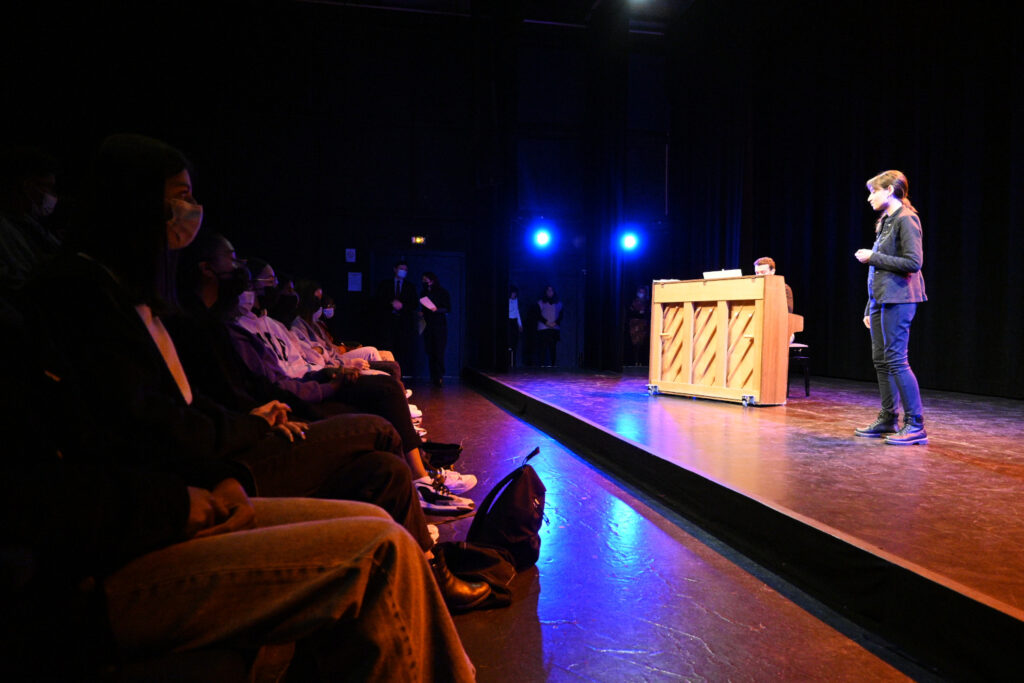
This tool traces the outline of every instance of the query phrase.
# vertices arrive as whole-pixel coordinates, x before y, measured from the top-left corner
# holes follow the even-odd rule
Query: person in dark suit
[[[425,324],[423,337],[429,361],[431,380],[435,387],[442,387],[445,370],[444,360],[447,340],[447,315],[451,308],[451,300],[449,292],[441,286],[436,275],[432,272],[425,272],[422,277],[421,303]]]
[[[881,214],[875,225],[876,238],[872,249],[858,249],[854,255],[858,261],[868,265],[868,298],[863,321],[871,332],[872,354],[879,386],[882,408],[873,424],[854,430],[857,437],[884,438],[887,445],[927,444],[927,436],[924,426],[919,385],[907,359],[910,326],[919,303],[927,300],[922,272],[923,256],[921,220],[909,200],[908,180],[902,172],[890,169],[867,181],[868,203]],[[901,401],[904,411],[904,426],[899,429],[897,407]]]
[[[415,376],[414,343],[416,335],[416,315],[418,299],[415,285],[408,281],[408,264],[402,259],[393,265],[394,276],[379,283],[376,295],[378,313],[380,317],[379,330],[381,342],[378,347],[391,351],[402,369],[404,375]]]

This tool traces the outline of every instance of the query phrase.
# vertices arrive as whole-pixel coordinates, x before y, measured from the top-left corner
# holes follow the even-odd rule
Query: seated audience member
[[[397,363],[384,360],[376,348],[371,346],[360,346],[351,350],[335,345],[329,334],[317,321],[324,311],[324,294],[320,285],[310,280],[300,280],[296,285],[296,292],[299,298],[297,312],[289,327],[291,332],[322,357],[328,366],[343,367],[355,367],[365,374],[369,374],[367,370],[389,374],[401,384],[401,372]]]
[[[323,309],[321,315],[313,315],[313,320],[321,338],[332,344],[342,353],[363,348],[361,344],[348,345],[338,342],[331,330],[328,321],[335,319],[336,308],[334,299],[327,293],[323,294]],[[392,367],[400,369],[399,364],[395,361],[394,356],[391,352],[385,349],[378,349],[377,352],[385,363],[390,363]],[[396,379],[401,379],[400,373]]]
[[[769,257],[761,257],[754,262],[754,269],[755,275],[772,275],[776,274],[776,266],[774,260]],[[788,312],[792,314],[794,310],[793,293],[789,284],[785,284],[785,288],[787,300]]]
[[[269,680],[287,669],[293,680],[427,681],[434,680],[473,681],[474,673],[422,552],[408,533],[372,504],[326,500],[249,498],[237,480],[222,478],[216,462],[204,468],[208,483],[203,487],[166,472],[138,466],[69,462],[48,438],[55,433],[53,415],[39,411],[59,383],[47,378],[31,356],[37,346],[24,336],[19,315],[0,298],[0,427],[5,435],[4,456],[0,461],[0,562],[3,572],[0,638],[6,680],[117,680],[119,671],[165,673],[179,663],[188,676],[187,654],[204,650],[233,652],[251,668],[249,680]],[[142,453],[130,461],[145,463]]]
[[[425,468],[419,438],[412,423],[407,402],[400,386],[389,376],[327,375],[323,373],[306,373],[296,378],[284,372],[285,365],[280,365],[264,335],[255,335],[235,322],[242,317],[251,320],[255,315],[251,310],[254,294],[248,285],[248,275],[241,281],[236,278],[247,271],[237,266],[233,245],[221,235],[213,233],[203,236],[182,255],[182,281],[191,283],[192,291],[181,293],[182,301],[202,304],[203,311],[194,311],[196,318],[219,316],[225,321],[235,358],[231,362],[236,363],[240,359],[248,374],[259,376],[276,387],[320,408],[329,415],[341,412],[363,411],[383,416],[397,429],[421,504],[427,511],[440,513],[467,512],[473,508],[473,502],[456,494],[468,491],[477,483],[475,476],[444,469],[430,473]],[[222,346],[212,341],[212,333],[207,340],[191,346],[207,356],[210,348]]]
[[[273,318],[255,313],[254,304],[258,286],[268,290],[276,278],[270,265],[261,267],[259,277],[253,280],[253,293],[244,292],[238,296],[238,305],[233,306],[231,301],[222,303],[220,309],[229,316],[228,326],[235,349],[251,372],[262,376],[282,389],[292,392],[305,401],[318,404],[327,401],[339,401],[360,410],[385,417],[398,430],[421,503],[428,511],[442,513],[470,511],[475,505],[472,500],[458,496],[476,485],[476,476],[442,468],[432,473],[425,468],[420,438],[410,413],[403,386],[389,376],[359,376],[353,379],[350,374],[330,372],[331,368],[312,369],[315,365],[299,359],[307,358],[294,335]],[[203,284],[211,290],[221,285],[210,276]],[[264,296],[268,303],[275,300],[274,293],[265,291]],[[215,236],[210,239],[226,241],[223,237]],[[264,261],[249,259],[258,266]]]
[[[45,225],[57,205],[56,184],[57,162],[45,152],[31,148],[11,148],[0,153],[0,293],[14,291],[21,288],[34,268],[41,262],[55,254],[60,246],[60,238]]]
[[[124,135],[109,137],[100,149],[81,209],[76,245],[47,265],[24,287],[26,310],[49,375],[58,379],[60,400],[53,401],[54,423],[63,427],[54,437],[68,464],[141,469],[176,474],[189,485],[209,489],[227,478],[239,481],[247,491],[266,496],[350,497],[381,505],[428,551],[433,542],[412,488],[409,469],[400,458],[401,448],[394,430],[386,421],[369,416],[357,423],[342,416],[310,424],[291,420],[289,406],[274,400],[244,413],[229,410],[194,389],[161,318],[172,310],[173,284],[172,251],[188,246],[199,229],[202,211],[192,196],[188,165],[179,151],[149,137]],[[89,305],[70,307],[59,324],[49,314],[52,302],[66,298],[72,291]],[[447,599],[465,603],[472,584],[446,582]],[[67,324],[76,331],[74,344],[63,343]]]

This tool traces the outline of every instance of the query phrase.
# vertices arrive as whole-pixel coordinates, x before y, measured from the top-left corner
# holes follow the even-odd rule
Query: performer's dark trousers
[[[427,324],[423,334],[426,352],[428,357],[431,380],[436,383],[444,378],[445,370],[444,362],[447,340],[447,321],[443,317]]]
[[[905,415],[922,415],[922,405],[918,383],[908,361],[908,349],[910,326],[916,312],[917,303],[883,304],[873,302],[870,309],[872,356],[876,370],[882,406],[888,413],[897,413],[901,401]]]
[[[540,365],[543,367],[553,367],[557,365],[557,354],[556,349],[560,336],[560,331],[556,329],[544,329],[538,331],[537,336],[540,349]]]
[[[516,367],[519,354],[518,350],[520,334],[519,323],[517,319],[509,319],[508,348],[510,352],[510,368]]]

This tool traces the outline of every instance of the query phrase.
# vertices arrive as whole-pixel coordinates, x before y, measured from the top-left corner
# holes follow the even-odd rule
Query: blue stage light
[[[550,245],[552,238],[550,231],[546,229],[542,228],[534,232],[533,240],[535,245],[540,248],[545,248]]]
[[[623,235],[620,242],[624,251],[633,251],[639,246],[639,239],[636,233],[628,232]]]

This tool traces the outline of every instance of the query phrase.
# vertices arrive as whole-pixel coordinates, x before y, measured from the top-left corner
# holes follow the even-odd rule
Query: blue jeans
[[[908,350],[910,326],[916,312],[917,303],[880,304],[872,301],[870,309],[872,356],[877,376],[882,408],[890,413],[897,413],[898,404],[902,402],[904,416],[922,414],[922,405],[918,383],[908,361]]]
[[[104,584],[110,622],[119,648],[127,658],[216,646],[247,648],[296,642],[309,648],[318,673],[325,680],[423,681],[473,681],[475,671],[464,650],[423,553],[411,536],[381,509],[366,503],[304,499],[254,499],[258,526],[254,529],[187,541],[139,557],[109,577]]]

